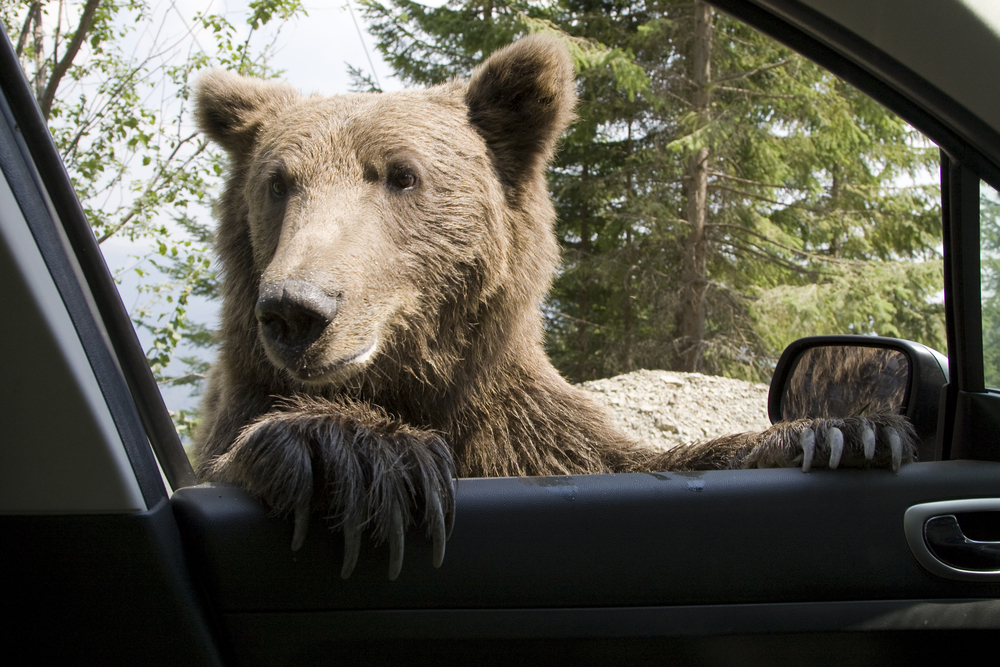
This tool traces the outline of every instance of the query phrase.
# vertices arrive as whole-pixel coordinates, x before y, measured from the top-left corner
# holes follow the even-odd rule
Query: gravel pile
[[[767,411],[768,385],[700,374],[653,370],[641,370],[611,378],[585,382],[580,385],[613,412],[620,428],[640,441],[665,450],[684,443],[701,441],[736,432],[764,430],[770,426]]]

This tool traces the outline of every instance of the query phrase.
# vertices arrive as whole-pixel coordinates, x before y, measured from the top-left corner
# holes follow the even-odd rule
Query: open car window
[[[819,334],[879,335],[914,340],[946,353],[938,148],[919,132],[836,75],[725,14],[715,11],[709,34],[716,53],[699,83],[683,74],[690,51],[689,7],[664,9],[664,20],[679,20],[674,43],[626,34],[650,83],[636,91],[610,75],[607,69],[580,67],[578,120],[565,136],[550,177],[563,256],[545,307],[546,351],[562,374],[574,382],[601,381],[587,386],[631,435],[664,447],[768,426],[763,389],[783,348],[797,338]],[[746,381],[728,393],[749,395],[734,412],[744,413],[755,400],[756,414],[739,420],[712,398],[713,386],[693,377],[640,374],[611,383],[606,379],[642,370],[694,372]],[[146,334],[147,355],[158,371],[171,410],[188,436],[199,404],[162,369],[166,356]],[[583,36],[596,42],[622,36],[596,28]]]
[[[136,503],[81,515],[37,507],[0,514],[0,525],[16,548],[3,579],[17,618],[4,635],[14,652],[73,661],[193,664],[326,664],[332,661],[427,663],[557,662],[653,663],[665,655],[743,665],[789,654],[812,664],[840,664],[854,654],[869,662],[923,659],[942,644],[990,649],[1000,616],[995,567],[975,560],[996,540],[1000,470],[1000,410],[977,378],[992,379],[993,223],[997,168],[956,114],[941,114],[893,77],[892,60],[862,39],[837,40],[843,26],[818,23],[796,3],[722,4],[836,71],[841,78],[819,79],[892,130],[907,130],[842,81],[868,91],[935,141],[914,137],[914,146],[943,155],[939,207],[934,170],[887,180],[882,204],[870,204],[873,187],[834,174],[848,162],[802,170],[795,188],[764,181],[759,173],[721,162],[705,175],[716,199],[708,199],[719,270],[731,270],[749,256],[761,261],[760,280],[735,284],[758,305],[764,288],[777,290],[757,323],[767,337],[820,321],[855,333],[912,335],[949,354],[953,374],[931,411],[940,429],[934,454],[899,471],[723,470],[458,480],[456,521],[441,568],[433,568],[433,546],[421,530],[408,531],[401,576],[387,580],[388,546],[365,539],[352,577],[340,578],[345,539],[316,512],[300,550],[291,550],[295,526],[234,485],[195,485],[140,349],[106,277],[95,274],[93,232],[77,205],[25,85],[11,93],[7,66],[2,77],[11,112],[0,162],[11,190],[32,191],[47,229],[67,228],[48,239],[29,231],[54,277],[87,285],[93,300],[60,296],[69,311],[85,303],[101,326],[72,325],[114,418],[133,473],[146,510]],[[639,251],[676,252],[686,235],[655,239],[683,215],[684,179],[674,174],[647,181],[648,208],[613,196],[614,215],[593,213],[590,235],[581,228],[587,210],[561,211],[561,240],[577,253],[563,265],[584,284],[595,269],[617,270],[600,309],[593,298],[585,313],[570,301],[572,282],[554,297],[550,323],[560,328],[550,353],[586,379],[605,348],[636,363],[656,350],[669,303],[643,300],[666,264],[649,264]],[[587,180],[594,199],[624,172],[560,162],[553,183],[569,189]],[[771,360],[730,337],[713,361],[766,369]],[[595,230],[616,225],[612,262],[586,266],[583,239],[608,241]],[[721,82],[719,95],[757,99],[775,91],[751,76]],[[8,410],[44,405],[50,393],[27,385],[11,388]],[[803,293],[843,288],[837,308],[817,308]],[[791,121],[773,124],[773,143],[807,139]],[[73,436],[37,430],[38,447],[74,447]],[[641,126],[608,129],[608,141],[639,143]],[[732,318],[736,305],[719,288],[709,307]],[[176,490],[167,501],[147,439]],[[747,28],[716,15],[734,40],[752,40]],[[889,164],[887,156],[852,162],[875,174]],[[712,116],[739,130],[747,120],[718,108]],[[795,238],[796,219],[817,223],[814,237]],[[937,556],[924,536],[927,520],[938,527]],[[10,156],[27,163],[29,176],[19,181]],[[920,251],[912,254],[892,239],[906,236]],[[589,341],[580,355],[566,341]],[[832,109],[816,104],[817,124]],[[922,507],[915,528],[903,519]],[[53,406],[53,421],[71,414]]]

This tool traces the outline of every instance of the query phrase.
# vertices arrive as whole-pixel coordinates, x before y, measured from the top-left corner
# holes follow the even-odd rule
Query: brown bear
[[[435,566],[441,562],[454,513],[454,476],[512,476],[802,465],[893,466],[913,458],[911,431],[902,418],[801,421],[662,453],[638,445],[620,433],[585,392],[566,383],[543,353],[541,306],[559,258],[545,173],[558,138],[574,117],[574,69],[567,52],[556,39],[533,35],[493,54],[465,81],[388,94],[301,96],[289,86],[214,71],[203,76],[196,91],[196,116],[201,129],[229,154],[229,175],[218,209],[217,245],[223,300],[220,351],[210,377],[196,443],[200,479],[240,484],[279,514],[295,514],[294,549],[303,542],[311,503],[345,533],[344,577],[355,567],[362,526],[390,544],[390,577],[395,579],[402,562],[404,529],[422,524],[433,541]]]

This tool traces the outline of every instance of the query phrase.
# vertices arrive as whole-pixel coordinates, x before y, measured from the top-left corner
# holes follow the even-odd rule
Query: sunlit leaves
[[[192,31],[170,38],[161,29],[167,12],[179,11],[175,6],[150,5],[142,0],[104,0],[98,7],[85,44],[60,82],[47,121],[99,243],[126,239],[134,249],[133,265],[117,273],[139,278],[140,301],[130,310],[133,321],[153,339],[146,356],[159,382],[197,385],[205,372],[193,359],[178,359],[178,351],[186,345],[210,345],[210,333],[189,318],[190,298],[213,296],[216,282],[209,255],[210,202],[224,172],[219,156],[211,152],[191,124],[189,98],[193,79],[205,67],[224,67],[257,76],[274,76],[267,64],[277,25],[305,12],[299,0],[251,0],[244,15],[201,13],[182,21]],[[35,60],[36,44],[29,38],[22,53],[22,64],[30,80],[53,72],[53,54],[62,54],[79,17],[82,3],[42,2],[43,41],[37,50],[50,59],[40,64]],[[0,3],[0,14],[11,38],[17,45],[31,2],[22,1]],[[192,417],[179,412],[179,429],[190,429]]]

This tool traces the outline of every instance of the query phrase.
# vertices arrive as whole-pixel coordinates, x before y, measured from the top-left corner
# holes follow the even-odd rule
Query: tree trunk
[[[576,378],[582,380],[594,379],[593,366],[590,360],[589,348],[590,332],[591,325],[586,323],[590,319],[589,306],[590,301],[589,294],[591,287],[589,280],[582,280],[579,285],[577,293],[578,316],[580,321],[576,322],[577,343],[576,348]],[[590,203],[587,197],[590,192],[589,164],[584,163],[582,167],[583,204],[580,213],[580,256],[578,260],[578,266],[585,267],[589,270],[592,251],[590,222],[591,212]]]
[[[40,103],[44,94],[46,82],[46,63],[44,53],[44,32],[42,22],[42,15],[40,3],[34,3],[31,8],[33,15],[33,44],[35,67],[34,85],[35,89],[36,98]]]
[[[680,310],[675,338],[678,351],[678,370],[693,372],[698,370],[702,352],[706,317],[706,294],[708,285],[706,237],[709,147],[703,145],[689,156],[685,174],[686,194],[686,216],[691,230],[684,241],[682,283],[680,291]],[[701,1],[697,0],[694,11],[694,31],[690,57],[693,88],[692,102],[697,118],[696,129],[704,128],[710,122],[711,80],[712,8]]]
[[[66,52],[60,60],[54,62],[51,75],[46,84],[42,78],[43,88],[37,93],[40,108],[44,117],[49,118],[56,91],[63,77],[68,71],[85,40],[89,37],[93,23],[102,0],[87,0],[83,9],[76,29],[66,48]],[[39,13],[39,27],[41,22]]]
[[[635,369],[633,344],[634,334],[634,326],[632,280],[634,254],[632,246],[633,238],[631,227],[626,229],[626,261],[628,265],[623,281],[624,294],[623,303],[623,324],[624,372],[628,373]]]
[[[632,222],[630,218],[626,227],[625,261],[628,267],[623,279],[624,296],[623,303],[623,330],[624,372],[630,372],[635,369],[634,354],[634,323],[632,279],[633,275],[635,258],[635,250],[633,246],[633,235]],[[635,209],[632,204],[634,197],[634,184],[632,159],[633,149],[632,133],[633,129],[633,119],[629,117],[627,126],[626,157],[627,168],[626,175],[626,199],[628,203],[626,209],[630,217]]]
[[[834,217],[834,219],[842,219],[839,214],[841,191],[841,185],[840,170],[837,164],[831,166],[832,181],[830,190],[829,205],[830,212]],[[841,254],[839,230],[835,227],[831,233],[831,238],[829,246],[829,253],[832,258],[839,259]]]

